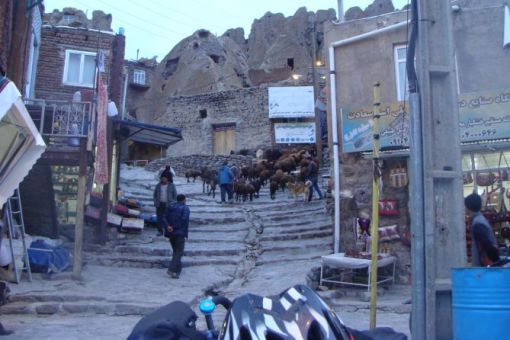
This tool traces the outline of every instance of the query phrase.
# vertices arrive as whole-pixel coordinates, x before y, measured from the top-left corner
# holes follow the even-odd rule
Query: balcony
[[[95,144],[95,121],[93,113],[93,106],[91,102],[76,102],[52,100],[32,99],[25,99],[25,105],[33,121],[47,145],[47,150],[42,157],[52,161],[47,162],[52,165],[76,165],[79,159],[80,147],[80,141],[85,139],[87,147],[87,151],[92,151]]]

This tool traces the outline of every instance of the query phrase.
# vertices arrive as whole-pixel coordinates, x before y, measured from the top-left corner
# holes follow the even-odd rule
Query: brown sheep
[[[193,178],[193,182],[195,182],[196,178],[200,176],[201,176],[201,171],[196,170],[194,169],[190,169],[185,172],[185,176],[187,180],[188,184],[190,182],[189,179],[192,178]]]
[[[282,170],[284,172],[290,173],[290,172],[295,170],[296,168],[296,162],[294,158],[292,157],[288,157],[275,163],[275,168],[278,169]]]

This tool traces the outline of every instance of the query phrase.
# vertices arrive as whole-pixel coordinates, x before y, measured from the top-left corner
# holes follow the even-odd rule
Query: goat
[[[188,170],[185,172],[185,176],[187,180],[187,183],[191,182],[188,180],[191,178],[193,178],[193,182],[195,182],[197,177],[201,176],[201,171],[196,170],[194,169],[190,169],[192,170]]]

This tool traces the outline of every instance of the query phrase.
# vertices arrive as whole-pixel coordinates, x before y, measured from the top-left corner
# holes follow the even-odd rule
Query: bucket
[[[455,340],[476,339],[510,339],[510,268],[482,268],[458,268],[452,269],[452,302],[453,324],[453,335]]]

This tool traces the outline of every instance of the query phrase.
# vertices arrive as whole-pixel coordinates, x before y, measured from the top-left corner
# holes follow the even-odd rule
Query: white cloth
[[[12,259],[9,247],[4,244],[7,242],[2,242],[2,243],[0,247],[0,266],[5,266],[11,263],[12,261]]]
[[[357,269],[366,268],[370,267],[371,263],[371,259],[361,259],[357,258],[345,257],[345,253],[338,253],[329,255],[325,256],[322,256],[322,264],[327,266],[341,268]],[[387,256],[377,260],[377,267],[383,267],[388,265],[396,261],[396,257],[392,256]]]
[[[160,185],[160,202],[162,202],[167,203],[168,199],[168,184],[164,185]]]

